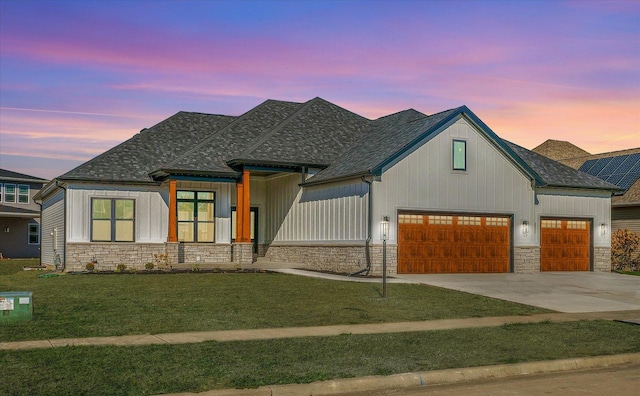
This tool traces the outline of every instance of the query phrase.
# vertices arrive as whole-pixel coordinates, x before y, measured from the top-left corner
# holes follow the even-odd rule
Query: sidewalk
[[[535,323],[545,321],[561,322],[587,320],[615,320],[631,322],[640,324],[640,310],[627,311],[577,313],[549,313],[525,316],[510,316],[433,320],[427,321],[323,326],[280,328],[252,329],[194,332],[103,337],[73,338],[8,342],[0,342],[0,350],[19,350],[60,347],[67,346],[112,345],[125,346],[163,344],[184,344],[211,341],[223,342],[320,336],[336,336],[342,334],[366,334],[408,332],[496,326],[511,323]]]

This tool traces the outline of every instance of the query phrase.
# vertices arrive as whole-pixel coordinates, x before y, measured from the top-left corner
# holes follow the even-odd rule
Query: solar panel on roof
[[[626,160],[628,156],[619,156],[617,157],[613,157],[609,163],[598,173],[601,175],[611,175],[618,172],[616,172],[616,171],[622,163]]]
[[[618,186],[626,191],[640,178],[640,152],[635,154],[625,155],[596,159],[587,161],[581,166],[579,170],[600,178],[605,181]]]

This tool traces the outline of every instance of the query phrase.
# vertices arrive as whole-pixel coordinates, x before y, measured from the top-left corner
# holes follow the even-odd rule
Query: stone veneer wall
[[[124,264],[129,268],[134,268],[138,270],[143,270],[146,262],[154,262],[154,254],[164,254],[167,250],[167,244],[163,243],[108,243],[93,242],[91,243],[68,243],[66,246],[66,256],[65,271],[85,271],[87,263],[95,259],[97,262],[96,268],[99,270],[115,270],[118,264]]]
[[[252,264],[254,260],[253,247],[253,243],[239,242],[234,242],[232,246],[232,262],[240,265],[247,264]]]
[[[272,245],[267,250],[265,256],[268,260],[300,264],[300,267],[305,268],[323,271],[328,271],[340,273],[351,273],[366,267],[366,261],[364,245]]]
[[[228,263],[232,261],[232,250],[230,244],[198,243],[179,243],[177,263],[197,263],[201,264],[220,263]]]
[[[514,273],[529,273],[540,272],[540,247],[514,247]]]
[[[594,272],[611,272],[612,268],[611,259],[611,249],[608,247],[595,247],[594,250]]]
[[[383,267],[383,245],[370,245],[371,264],[371,268],[370,275],[377,275],[381,276]],[[386,249],[386,262],[387,276],[392,276],[397,274],[397,245],[393,245],[387,244]]]

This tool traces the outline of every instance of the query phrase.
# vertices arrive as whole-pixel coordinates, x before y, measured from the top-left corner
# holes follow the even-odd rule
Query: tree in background
[[[619,229],[612,234],[612,268],[615,270],[621,270],[640,271],[640,253],[639,249],[640,245],[640,234],[639,234],[628,229]]]

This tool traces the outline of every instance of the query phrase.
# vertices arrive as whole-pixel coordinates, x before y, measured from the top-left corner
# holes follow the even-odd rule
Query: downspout
[[[63,209],[64,207],[63,214],[64,217],[63,222],[63,257],[61,263],[61,271],[64,272],[66,265],[66,242],[67,220],[67,191],[66,187],[61,185],[57,179],[56,182],[56,187],[63,189],[64,193],[64,198],[63,200],[64,204]],[[57,256],[57,252],[53,252],[56,254]],[[55,256],[54,259],[55,262]],[[57,239],[57,234],[56,237]]]
[[[366,267],[362,269],[355,272],[349,274],[349,276],[355,276],[364,273],[368,276],[371,266],[370,249],[370,245],[372,233],[372,205],[373,201],[372,190],[372,181],[367,180],[363,175],[360,180],[368,185],[368,196],[367,219],[367,238],[365,242],[365,247]]]

